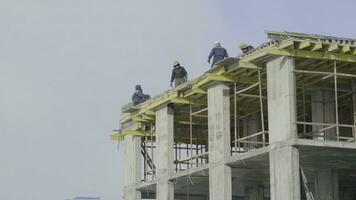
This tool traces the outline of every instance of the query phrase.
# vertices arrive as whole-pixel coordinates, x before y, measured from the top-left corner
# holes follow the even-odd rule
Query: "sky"
[[[116,142],[110,141],[109,136],[112,129],[119,129],[120,107],[130,101],[135,85],[141,84],[145,93],[156,95],[168,89],[173,60],[178,60],[187,70],[191,80],[210,68],[206,58],[214,42],[219,40],[231,56],[235,56],[239,53],[237,44],[244,42],[255,46],[267,40],[263,30],[275,30],[301,32],[356,38],[355,11],[356,4],[355,0],[323,1],[297,0],[272,0],[268,1],[254,0],[244,1],[234,0],[181,0],[177,1],[157,0],[147,1],[125,0],[0,0],[0,199],[15,200],[23,199],[32,200],[62,200],[80,196],[98,196],[105,200],[118,200],[122,198],[123,170],[123,155]]]

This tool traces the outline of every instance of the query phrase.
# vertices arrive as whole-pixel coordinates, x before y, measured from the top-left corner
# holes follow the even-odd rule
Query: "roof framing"
[[[171,103],[178,104],[197,104],[206,105],[207,88],[209,84],[220,81],[229,83],[238,82],[250,84],[257,81],[247,73],[234,73],[241,69],[261,69],[268,60],[276,56],[291,56],[300,59],[311,59],[323,61],[332,60],[340,61],[350,63],[356,63],[356,40],[352,39],[318,35],[314,35],[299,33],[272,31],[265,31],[270,39],[272,40],[261,45],[252,51],[239,57],[233,58],[228,58],[220,62],[213,68],[208,71],[197,78],[189,82],[175,88],[167,91],[149,100],[134,107],[133,112],[129,113],[123,113],[120,122],[123,123],[130,121],[148,123],[154,123],[155,118],[154,114],[154,110],[163,105]],[[111,135],[112,140],[121,140],[126,134],[145,135],[138,127],[133,127],[128,130]]]

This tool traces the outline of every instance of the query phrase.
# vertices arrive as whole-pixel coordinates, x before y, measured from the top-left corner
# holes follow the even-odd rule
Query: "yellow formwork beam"
[[[195,94],[207,94],[207,91],[198,87],[194,88],[193,88],[186,93],[185,92],[184,97],[189,97]]]
[[[273,49],[269,49],[267,52],[272,55],[282,55],[289,56],[306,58],[323,59],[333,60],[349,62],[356,62],[356,56],[352,55],[338,53],[324,52],[315,52],[296,50],[286,50],[288,49],[283,50]]]
[[[140,136],[142,137],[146,135],[146,132],[141,130],[122,130],[121,132],[110,135],[111,140],[117,141],[122,140],[123,140],[126,135],[131,135]]]

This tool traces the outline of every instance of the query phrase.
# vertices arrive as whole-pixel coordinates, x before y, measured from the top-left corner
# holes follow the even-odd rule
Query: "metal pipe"
[[[260,101],[260,105],[261,119],[262,133],[263,131],[262,137],[263,139],[262,140],[264,144],[266,142],[266,138],[264,133],[265,129],[264,125],[264,121],[263,106],[262,90],[261,78],[261,74],[259,69],[258,71],[258,79],[259,89]],[[265,144],[262,145],[265,146]]]
[[[236,144],[237,136],[237,128],[238,130],[237,123],[237,99],[236,92],[237,84],[235,81],[234,86],[234,140],[235,140],[234,144],[235,152],[237,151],[237,142]]]
[[[256,83],[246,88],[242,89],[238,91],[236,91],[236,88],[234,94],[239,94],[249,90],[259,85],[259,83]],[[235,83],[235,89],[236,87],[236,81]]]
[[[192,157],[193,153],[192,140],[193,136],[192,129],[193,128],[192,125],[192,116],[193,118],[192,111],[192,105],[190,102],[189,106],[190,104],[190,157]]]
[[[334,82],[335,92],[334,90],[335,94],[335,109],[336,125],[337,123],[336,127],[337,141],[339,141],[339,137],[340,133],[339,132],[339,128],[338,123],[339,125],[338,107],[338,95],[337,91],[338,93],[337,82],[337,62],[335,59],[334,64]]]

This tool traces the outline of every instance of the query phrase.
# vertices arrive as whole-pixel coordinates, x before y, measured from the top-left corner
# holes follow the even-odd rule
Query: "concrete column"
[[[245,192],[245,196],[244,200],[264,200],[263,191],[264,193],[263,188],[264,190],[263,186],[255,186],[253,187],[248,187]]]
[[[268,97],[269,131],[269,141],[273,149],[270,153],[270,174],[271,196],[271,200],[300,199],[300,187],[299,164],[299,152],[297,148],[289,145],[280,145],[277,143],[285,140],[297,138],[296,123],[296,108],[295,85],[295,77],[293,72],[295,64],[293,57],[281,56],[272,60],[267,63],[267,77]]]
[[[335,170],[329,169],[325,169],[318,172],[316,178],[315,184],[316,192],[316,200],[339,200],[339,183],[338,172]]]
[[[230,157],[231,153],[230,142],[230,106],[229,87],[222,83],[217,83],[208,87],[208,116],[209,152],[209,195],[211,200],[232,200],[232,185],[231,168],[225,164],[225,159]]]
[[[156,170],[157,185],[156,198],[158,200],[174,200],[174,184],[168,179],[173,175],[174,169],[173,145],[174,139],[174,116],[173,109],[168,105],[156,110],[156,145],[157,143]]]
[[[140,183],[141,179],[141,137],[130,135],[126,135],[124,138],[124,193],[124,199],[127,200],[140,200],[141,198],[141,193],[137,190],[136,189],[136,184]]]
[[[312,120],[313,122],[322,123],[335,123],[336,119],[335,110],[335,103],[331,101],[334,97],[334,92],[332,91],[318,90],[312,92],[311,96],[312,106],[311,105],[312,111]],[[322,132],[317,135],[319,136],[314,139],[321,140],[336,140],[336,128],[328,130]],[[316,131],[324,127],[322,126],[313,126],[313,131]]]
[[[260,115],[256,113],[257,114],[251,114],[253,115],[249,116],[242,120],[243,132],[243,137],[245,137],[256,133],[262,130],[261,129],[260,127],[261,125]],[[255,144],[244,143],[244,147],[245,147],[248,149],[257,148],[258,146],[259,145]],[[258,139],[256,138],[249,138],[251,139],[247,139],[247,141],[255,141]]]

